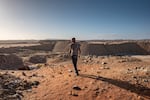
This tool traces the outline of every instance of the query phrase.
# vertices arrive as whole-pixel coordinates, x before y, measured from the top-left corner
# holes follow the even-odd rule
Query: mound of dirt
[[[53,49],[53,52],[65,52],[69,51],[69,43],[71,42],[67,41],[60,41],[56,42],[56,43]]]
[[[48,44],[43,44],[35,46],[23,47],[23,49],[35,50],[48,51],[52,51],[54,47],[55,44],[54,43],[50,43]]]
[[[137,42],[137,43],[140,47],[146,51],[147,51],[148,54],[150,54],[150,42]]]
[[[90,43],[92,42],[82,41],[84,42],[80,42],[81,46],[81,52],[82,50],[81,54],[84,55],[95,55],[99,56],[108,55],[145,55],[150,54],[150,42],[109,42],[111,43],[104,42],[96,43],[98,42],[94,42]],[[57,41],[52,51],[55,52],[68,52],[69,48],[69,46],[70,42],[68,41]]]
[[[11,70],[18,69],[24,66],[22,59],[15,55],[9,54],[11,55],[0,55],[0,69],[7,70]]]
[[[101,42],[95,41],[80,41],[81,47],[81,54],[84,55],[95,55],[99,56],[108,55],[146,55],[150,54],[150,41],[105,41]],[[71,42],[67,40],[58,40],[52,41],[52,40],[50,41],[41,41],[39,42],[40,44],[33,46],[19,47],[1,48],[0,49],[0,53],[13,53],[22,52],[26,50],[43,51],[50,51],[54,53],[60,52],[62,53],[66,52],[65,53],[69,51],[69,47]]]
[[[47,61],[47,60],[46,56],[42,55],[35,55],[29,58],[29,62],[36,64],[39,63],[46,63]]]
[[[86,44],[82,44],[84,45],[83,48],[80,49],[85,53],[81,53],[84,55],[99,55],[97,56],[102,55],[145,55],[150,54],[150,43],[145,43],[147,44],[142,43],[138,44],[139,43],[130,42],[126,42],[128,43],[121,43],[115,44],[117,43],[112,44],[114,43],[108,44],[101,43],[99,44],[90,43]]]

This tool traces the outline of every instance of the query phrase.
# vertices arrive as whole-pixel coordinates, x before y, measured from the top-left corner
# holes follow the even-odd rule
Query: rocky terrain
[[[75,75],[73,66],[72,65],[71,58],[68,54],[69,45],[70,41],[58,40],[60,41],[52,40],[46,40],[42,41],[10,41],[0,41],[1,48],[0,49],[0,100],[149,100],[150,98],[150,42],[149,40],[131,41],[80,41],[81,46],[82,54],[80,58],[78,58],[78,64],[79,76]]]
[[[2,99],[3,100],[21,100],[22,96],[23,98],[24,96],[22,93],[22,91],[27,90],[25,91],[29,91],[31,90],[33,86],[35,86],[39,85],[39,82],[38,81],[30,82],[27,81],[14,76],[15,75],[12,75],[7,73],[1,74],[0,72],[0,82],[1,80],[0,87],[0,100]]]

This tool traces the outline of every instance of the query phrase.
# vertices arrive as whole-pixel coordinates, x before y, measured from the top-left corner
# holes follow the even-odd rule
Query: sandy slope
[[[80,76],[75,76],[75,74],[70,70],[74,71],[72,65],[70,61],[54,63],[50,63],[50,61],[45,67],[45,65],[39,69],[38,70],[30,71],[26,71],[26,76],[22,76],[21,71],[13,73],[14,74],[26,79],[32,80],[36,80],[40,81],[40,85],[36,88],[33,88],[31,92],[24,92],[25,98],[24,96],[23,100],[148,100],[150,99],[150,95],[148,94],[150,91],[150,83],[149,85],[150,80],[149,79],[150,75],[149,71],[150,65],[149,67],[150,62],[146,62],[140,61],[134,59],[126,61],[123,59],[127,58],[114,57],[103,57],[99,58],[93,58],[94,60],[98,59],[99,63],[83,63],[81,60],[79,63]],[[81,90],[74,90],[73,87],[74,85],[78,86]],[[101,61],[102,62],[106,62],[108,64],[101,64]],[[144,82],[143,80],[148,80],[148,82],[146,81]]]

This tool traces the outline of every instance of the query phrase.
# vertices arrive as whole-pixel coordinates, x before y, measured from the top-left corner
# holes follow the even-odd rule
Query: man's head
[[[72,41],[74,44],[76,41],[76,40],[73,36]]]

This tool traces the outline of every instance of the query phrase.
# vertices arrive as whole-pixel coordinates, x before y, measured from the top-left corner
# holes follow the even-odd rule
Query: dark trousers
[[[73,55],[72,57],[72,61],[74,66],[75,72],[77,75],[79,74],[77,68],[77,62],[78,56],[77,55]]]

